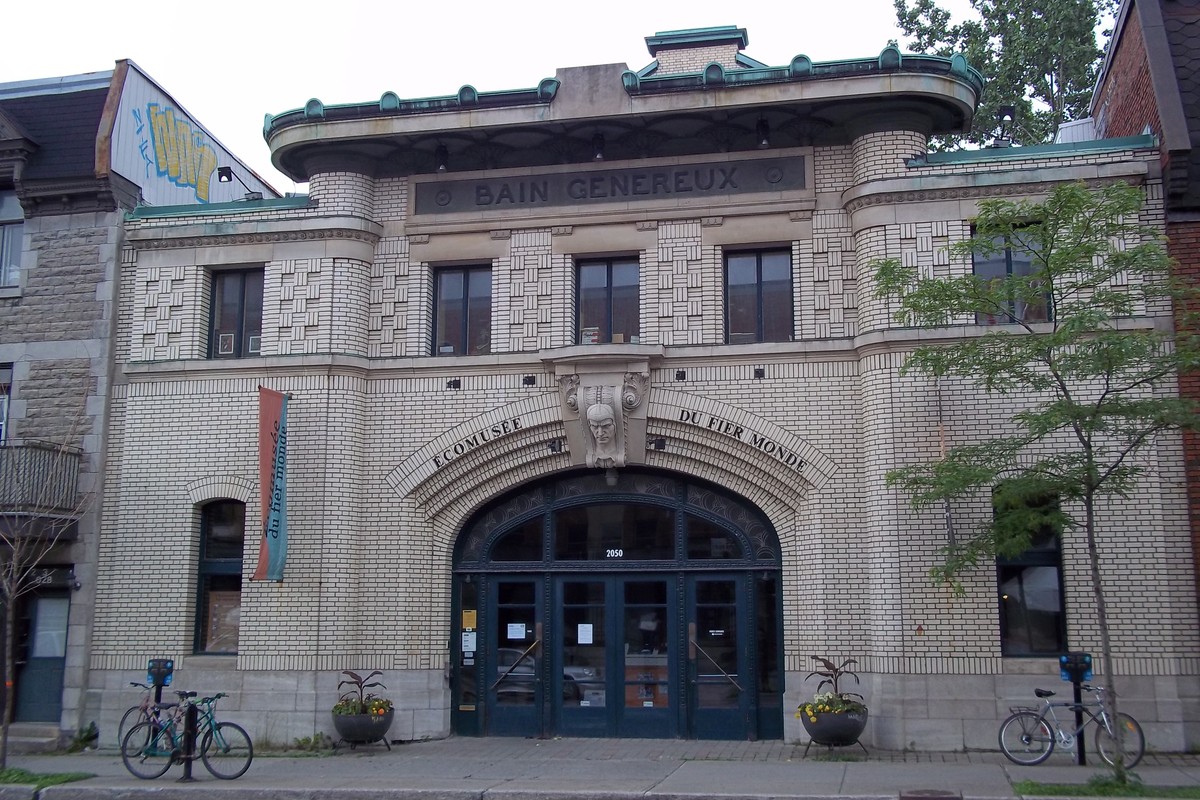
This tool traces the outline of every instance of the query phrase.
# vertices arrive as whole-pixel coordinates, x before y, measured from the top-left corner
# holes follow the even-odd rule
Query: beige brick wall
[[[400,701],[407,736],[448,733],[447,654],[450,576],[456,536],[468,517],[506,490],[569,468],[571,457],[546,446],[564,435],[558,392],[543,360],[576,341],[574,264],[604,253],[637,254],[642,272],[641,344],[655,346],[647,434],[666,438],[668,447],[640,454],[648,465],[712,481],[756,504],[772,521],[782,549],[786,704],[812,692],[802,681],[814,652],[859,659],[880,747],[993,747],[996,718],[1039,677],[1057,675],[1050,659],[1017,662],[1000,657],[994,570],[985,566],[968,575],[962,597],[930,583],[927,573],[947,535],[943,509],[916,510],[882,479],[890,468],[938,453],[940,418],[950,446],[971,441],[1028,400],[986,396],[967,384],[900,375],[904,354],[886,305],[872,297],[869,261],[891,256],[925,275],[962,274],[971,267],[948,257],[947,247],[969,235],[969,216],[980,193],[953,198],[897,197],[886,200],[887,220],[847,206],[840,198],[868,181],[909,175],[914,136],[873,134],[842,148],[816,148],[813,209],[778,214],[713,207],[623,219],[506,227],[488,218],[444,232],[405,234],[407,182],[327,176],[320,210],[345,202],[347,214],[374,214],[383,231],[365,258],[325,254],[319,242],[268,259],[263,358],[218,364],[203,363],[204,271],[225,244],[211,243],[188,266],[152,247],[125,254],[121,299],[121,360],[134,364],[116,388],[93,666],[100,685],[144,667],[145,652],[178,657],[190,673],[242,689],[241,711],[281,704],[269,723],[284,739],[321,730],[340,669],[382,669],[407,688]],[[1145,455],[1146,478],[1128,500],[1104,506],[1099,522],[1120,673],[1162,704],[1142,720],[1158,746],[1186,743],[1176,711],[1196,702],[1196,605],[1189,565],[1181,451],[1173,435]],[[255,389],[260,383],[291,393],[290,555],[284,583],[246,585],[239,656],[223,661],[191,656],[198,504],[218,496],[248,497],[248,531],[259,525],[254,447]],[[724,349],[723,254],[732,248],[785,247],[792,251],[797,341]],[[446,263],[485,263],[493,268],[492,353],[475,358],[429,359],[433,270]],[[685,399],[753,419],[810,448],[819,470],[804,480],[756,452],[670,415]],[[439,437],[520,408],[532,426],[429,477],[405,471]],[[1072,648],[1098,650],[1080,534],[1072,531],[1066,543],[1067,604]],[[163,584],[154,618],[130,630],[127,610],[153,581]],[[985,520],[989,503],[982,497],[952,508],[954,524],[964,530]],[[1039,167],[1092,168],[1095,158],[1029,162],[1031,180]],[[1151,182],[1145,221],[1161,225],[1161,190]],[[988,172],[958,165],[921,172],[945,176]],[[1160,611],[1150,621],[1135,598],[1152,594]],[[118,704],[97,694],[90,701],[114,715]],[[168,220],[144,220],[131,228],[172,228]],[[946,710],[940,691],[962,698],[962,707]],[[307,208],[289,213],[297,223],[314,219]],[[253,541],[244,554],[247,572],[258,554]],[[173,559],[146,558],[168,543]]]
[[[852,146],[854,183],[860,183],[903,175],[909,171],[906,164],[909,159],[926,155],[927,149],[927,139],[923,134],[913,131],[884,131],[855,137]]]
[[[736,63],[736,57],[739,51],[736,44],[721,44],[702,47],[658,50],[655,57],[658,64],[657,74],[665,75],[696,72],[703,70],[710,63],[720,63],[726,70],[742,68]]]

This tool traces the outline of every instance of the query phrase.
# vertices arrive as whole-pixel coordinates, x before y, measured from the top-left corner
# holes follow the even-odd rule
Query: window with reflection
[[[264,281],[264,268],[241,269],[225,269],[214,271],[212,275],[212,287],[211,310],[212,318],[209,354],[211,358],[242,358],[260,355],[261,351]]]
[[[529,520],[507,533],[493,546],[492,559],[496,561],[542,561],[543,525],[543,518],[539,516]]]
[[[606,689],[604,669],[606,660],[606,587],[602,581],[564,581],[562,601],[563,610],[562,649],[563,696],[564,704],[585,707],[603,707],[606,703]]]
[[[1046,268],[1039,260],[1040,244],[1036,239],[1022,237],[1022,229],[1018,228],[1011,234],[994,238],[989,252],[977,252],[972,255],[973,272],[978,279],[998,288],[1004,287],[1007,298],[993,313],[976,313],[977,324],[990,325],[1018,322],[1032,323],[1049,321],[1052,317],[1052,304],[1047,285],[1038,275]]]
[[[1059,499],[1051,494],[1017,500],[998,490],[993,497],[993,510],[996,517],[1008,516],[1013,524],[1029,527],[1030,546],[1014,557],[997,557],[997,580],[1000,620],[1001,648],[1004,656],[1058,655],[1066,650],[1064,594],[1062,587],[1062,555],[1060,530],[1054,521],[1059,512]]]
[[[434,294],[435,300],[433,355],[477,355],[490,353],[492,297],[491,267],[439,269],[436,273]]]
[[[791,254],[788,249],[727,253],[725,266],[726,322],[726,341],[730,344],[791,341],[794,332]]]
[[[201,538],[195,648],[198,653],[237,653],[240,616],[240,601],[245,523],[245,504],[234,500],[219,500],[206,504],[201,510]]]
[[[692,559],[729,559],[742,557],[741,549],[735,536],[725,529],[699,517],[687,515],[687,558]]]
[[[559,560],[611,560],[673,559],[675,555],[674,546],[674,510],[648,505],[608,503],[563,509],[555,514],[555,558]]]
[[[639,263],[637,258],[617,258],[580,262],[578,269],[578,299],[579,343],[629,343],[638,339],[640,331],[639,288]]]

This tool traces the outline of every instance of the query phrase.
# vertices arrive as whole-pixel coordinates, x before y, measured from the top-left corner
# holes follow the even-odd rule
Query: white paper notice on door
[[[593,644],[593,625],[590,623],[582,623],[578,625],[577,642],[580,645],[588,645]]]
[[[526,627],[524,623],[509,623],[507,626],[507,638],[511,641],[523,641],[526,636]]]
[[[462,631],[462,644],[461,649],[464,654],[473,654],[476,649],[476,631]]]

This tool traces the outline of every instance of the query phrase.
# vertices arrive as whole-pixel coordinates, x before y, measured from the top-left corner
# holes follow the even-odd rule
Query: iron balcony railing
[[[78,479],[82,454],[78,449],[39,443],[29,443],[20,445],[0,445],[0,513],[34,515],[75,515],[79,506]]]

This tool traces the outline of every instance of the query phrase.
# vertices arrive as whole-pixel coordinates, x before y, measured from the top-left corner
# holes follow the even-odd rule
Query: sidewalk
[[[814,747],[805,759],[804,747],[782,742],[708,742],[668,740],[457,738],[399,745],[387,751],[382,744],[338,750],[331,756],[257,754],[247,774],[235,781],[216,781],[199,762],[192,766],[193,782],[180,782],[184,767],[177,765],[156,781],[141,781],[128,773],[115,749],[71,755],[12,755],[9,765],[39,772],[88,772],[95,778],[42,790],[42,800],[193,800],[219,792],[221,800],[295,800],[383,798],[387,800],[625,800],[690,800],[702,798],[880,798],[905,800],[945,793],[969,799],[1015,798],[1012,782],[1028,779],[1044,783],[1085,783],[1091,775],[1107,773],[1105,766],[1076,767],[1072,754],[1057,753],[1038,767],[1018,767],[998,753],[904,753],[839,749],[830,754]],[[1200,785],[1200,755],[1150,755],[1134,771],[1149,786]],[[27,791],[0,792],[0,800],[28,800]]]

